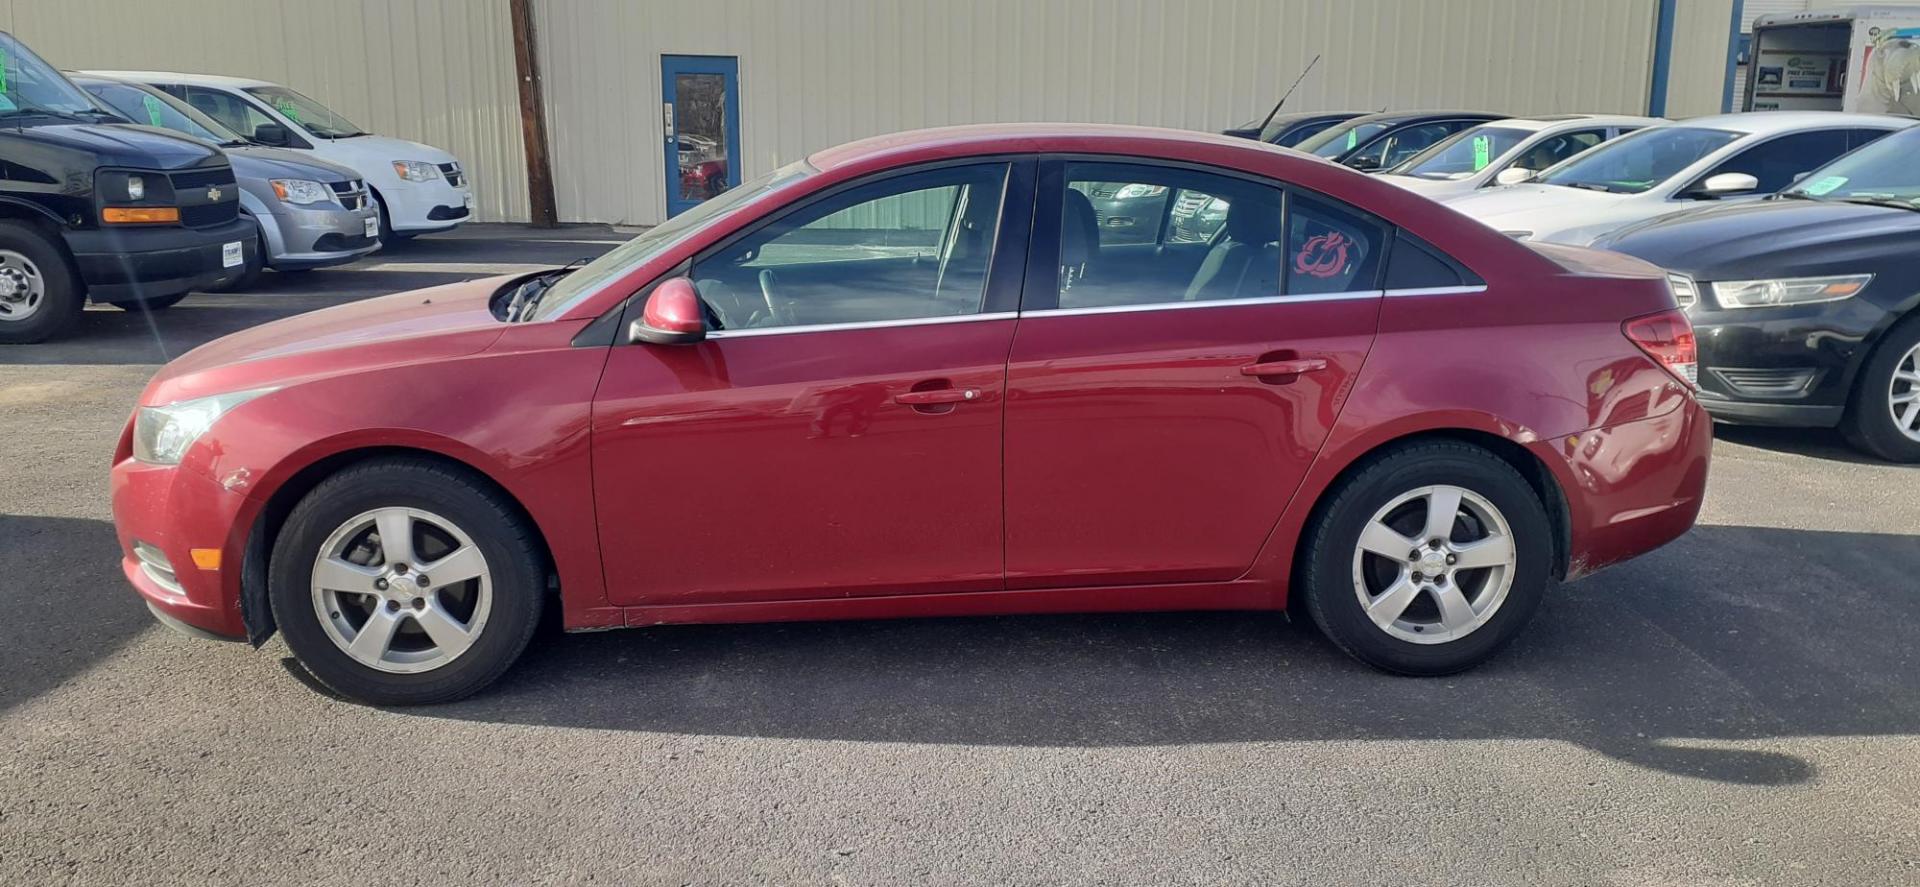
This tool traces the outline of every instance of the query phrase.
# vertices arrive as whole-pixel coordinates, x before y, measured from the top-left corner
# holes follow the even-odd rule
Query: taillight
[[[1622,324],[1625,336],[1656,362],[1692,388],[1697,388],[1698,373],[1696,336],[1685,313],[1677,308],[1629,319]]]

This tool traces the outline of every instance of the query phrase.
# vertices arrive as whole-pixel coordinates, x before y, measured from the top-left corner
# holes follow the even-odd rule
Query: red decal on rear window
[[[1294,271],[1318,278],[1330,278],[1342,273],[1348,265],[1348,250],[1350,241],[1337,231],[1309,238],[1297,254],[1294,263]]]

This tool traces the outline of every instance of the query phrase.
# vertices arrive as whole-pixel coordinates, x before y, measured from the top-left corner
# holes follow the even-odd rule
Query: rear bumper
[[[1548,444],[1560,464],[1553,466],[1567,494],[1571,524],[1567,576],[1570,580],[1651,551],[1685,534],[1696,522],[1704,497],[1712,444],[1712,421],[1708,413],[1691,397],[1684,397],[1681,406],[1659,416],[1552,439]]]
[[[250,221],[236,218],[233,222],[206,228],[162,227],[67,231],[65,237],[90,298],[97,302],[163,297],[214,286],[238,278],[245,265],[230,267],[223,265],[223,248],[230,243],[240,243],[243,253],[257,249]]]
[[[153,611],[165,620],[219,637],[237,639],[246,637],[239,596],[246,522],[253,509],[249,499],[200,474],[173,466],[147,465],[128,458],[113,466],[110,483],[112,509],[125,577]],[[172,576],[152,568],[133,552],[135,541],[162,552],[172,568]],[[194,564],[193,549],[215,549],[221,552],[217,569],[201,569]]]

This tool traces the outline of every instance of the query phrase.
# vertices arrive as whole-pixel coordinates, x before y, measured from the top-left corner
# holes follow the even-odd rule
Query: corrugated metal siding
[[[1669,72],[1667,116],[1676,118],[1720,113],[1727,76],[1727,45],[1731,32],[1734,0],[1684,0],[1676,5],[1673,54]]]
[[[739,57],[743,176],[750,176],[833,144],[877,133],[952,123],[1055,120],[1136,123],[1214,130],[1259,117],[1317,52],[1325,56],[1288,104],[1294,109],[1460,107],[1532,113],[1645,111],[1656,1],[1402,0],[1224,0],[1202,3],[1149,0],[818,0],[810,2],[643,0],[619,3],[540,0],[536,2],[560,214],[568,219],[653,224],[664,217],[665,161],[659,105],[659,58],[664,53]],[[1719,81],[1701,86],[1691,75],[1672,97],[1684,107],[1718,103]],[[1723,8],[1706,36],[1723,48],[1728,12]],[[1680,33],[1676,47],[1698,46],[1698,33]]]
[[[73,69],[157,69],[252,77],[283,83],[320,101],[372,132],[428,143],[454,153],[474,177],[481,220],[526,219],[529,214],[509,16],[505,0],[363,0],[359,3],[287,0],[0,0],[0,24],[58,67]]]

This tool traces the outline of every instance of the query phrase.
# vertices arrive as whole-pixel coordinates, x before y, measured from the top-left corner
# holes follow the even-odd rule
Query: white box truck
[[[1763,16],[1755,22],[1743,110],[1835,110],[1920,116],[1920,4],[1876,5]]]

